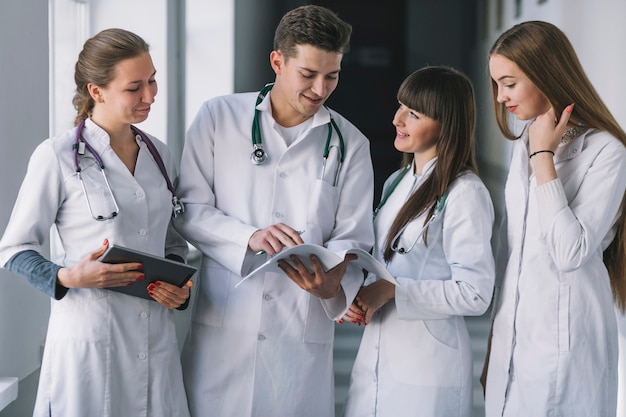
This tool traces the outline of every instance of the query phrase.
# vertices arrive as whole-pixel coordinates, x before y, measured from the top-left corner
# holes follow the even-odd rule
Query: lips
[[[517,108],[517,106],[507,106],[507,108],[512,114]]]
[[[402,139],[406,138],[410,135],[401,132],[399,131],[396,132],[396,137]]]

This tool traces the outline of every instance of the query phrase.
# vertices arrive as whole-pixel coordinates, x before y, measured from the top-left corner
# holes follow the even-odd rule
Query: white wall
[[[37,144],[48,136],[48,25],[47,0],[20,0],[19,7],[7,7],[3,3],[0,15],[0,104],[0,196],[0,231],[6,227],[20,183],[17,179],[23,177],[29,156]],[[46,296],[38,292],[16,276],[4,270],[0,270],[0,377],[19,377],[21,381],[39,368],[40,348],[44,340],[49,310],[49,302]]]

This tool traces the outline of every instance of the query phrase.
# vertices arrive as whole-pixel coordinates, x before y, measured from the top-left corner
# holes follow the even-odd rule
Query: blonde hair
[[[566,35],[558,28],[550,23],[539,21],[528,21],[516,25],[502,34],[496,41],[490,51],[489,56],[500,55],[514,62],[538,89],[543,93],[559,116],[567,105],[576,103],[571,118],[573,123],[586,127],[607,131],[626,146],[626,134],[612,115],[587,77],[577,56]],[[623,197],[615,237],[602,256],[609,274],[615,302],[622,311],[626,311],[626,220],[625,197]],[[497,123],[505,136],[511,140],[518,139],[509,128],[507,110],[504,103],[497,103],[497,83],[492,79],[492,96]]]
[[[94,107],[95,103],[86,86],[91,83],[104,88],[115,78],[115,67],[122,60],[136,57],[149,51],[149,45],[139,36],[131,32],[121,29],[105,29],[86,41],[75,65],[75,74],[76,92],[73,100],[73,104],[77,111],[75,126],[90,115]]]

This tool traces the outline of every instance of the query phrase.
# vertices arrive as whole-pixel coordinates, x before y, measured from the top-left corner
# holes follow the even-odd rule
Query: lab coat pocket
[[[447,387],[457,387],[462,385],[463,380],[461,372],[461,352],[453,346],[458,345],[454,323],[448,320],[406,321],[401,320],[400,327],[395,330],[396,334],[402,335],[402,342],[389,343],[387,350],[387,359],[394,377],[401,383],[414,386]]]
[[[52,300],[49,328],[53,330],[48,333],[50,340],[85,342],[90,342],[107,340],[109,332],[108,327],[108,321],[111,317],[110,308],[110,291],[105,289],[85,289],[74,288],[69,291],[62,300]]]
[[[566,285],[559,286],[558,303],[558,338],[559,352],[569,352],[570,348],[569,315],[570,317],[570,287]]]
[[[202,264],[199,278],[200,284],[195,302],[194,321],[206,325],[222,327],[224,322],[225,313],[230,291],[231,272],[220,266],[216,263],[210,261]]]
[[[319,299],[315,296],[308,294],[308,306],[303,341],[306,343],[333,343],[334,327],[334,322],[329,319],[326,314]]]
[[[307,234],[317,234],[312,231],[318,231],[321,235],[322,242],[329,239],[335,224],[335,220],[339,197],[339,190],[328,182],[317,179],[312,185],[310,189],[307,216]]]

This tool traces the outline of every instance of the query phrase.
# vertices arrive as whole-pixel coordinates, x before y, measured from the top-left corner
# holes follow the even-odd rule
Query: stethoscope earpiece
[[[260,165],[266,162],[267,158],[267,153],[262,149],[261,145],[255,144],[253,146],[254,148],[250,156],[251,161],[255,165]]]

